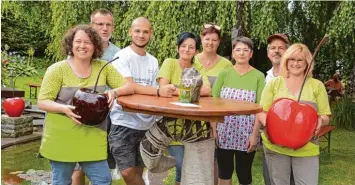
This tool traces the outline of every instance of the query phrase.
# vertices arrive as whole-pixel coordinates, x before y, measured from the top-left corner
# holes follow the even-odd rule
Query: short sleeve
[[[328,96],[324,85],[319,81],[319,83],[317,85],[317,89],[315,93],[315,96],[318,109],[318,114],[321,115],[331,115],[331,113],[329,103]]]
[[[50,100],[55,101],[61,89],[63,80],[62,71],[60,67],[59,63],[56,63],[49,67],[48,67],[44,76],[42,82],[38,98],[38,100]]]
[[[123,53],[127,50],[119,50],[121,51],[117,52],[113,58],[119,57],[121,57],[112,62],[112,64],[117,71],[125,78],[128,77],[132,77],[132,75],[129,66],[129,55]]]
[[[106,77],[108,86],[112,88],[118,88],[124,85],[127,81],[114,67],[113,65],[109,64],[106,67],[107,73],[106,71],[107,76]]]
[[[262,74],[260,75],[259,75],[257,83],[257,89],[256,94],[257,92],[256,96],[257,98],[256,103],[260,103],[261,98],[262,94],[265,84],[265,78],[263,74]]]
[[[271,106],[272,105],[275,94],[274,93],[275,83],[278,81],[275,79],[266,84],[266,85],[263,90],[261,95],[260,104],[263,108],[264,111],[268,111]]]
[[[170,84],[172,80],[171,78],[171,75],[169,74],[172,74],[172,65],[174,61],[173,59],[165,59],[157,75],[156,81],[158,82],[160,78],[166,78],[169,82]]]
[[[225,77],[227,72],[226,70],[222,70],[224,71],[220,72],[213,86],[212,91],[212,96],[215,97],[220,97],[221,90],[224,84]]]

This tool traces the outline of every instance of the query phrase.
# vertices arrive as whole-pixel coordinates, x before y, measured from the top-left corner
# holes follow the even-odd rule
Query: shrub
[[[11,52],[7,53],[7,52],[9,48],[6,44],[4,51],[3,50],[1,54],[2,58],[1,73],[2,71],[1,78],[2,76],[1,84],[2,86],[6,86],[10,85],[9,83],[11,72],[12,69],[13,71],[13,79],[15,80],[17,76],[33,76],[37,74],[37,72],[36,68],[31,65],[31,61],[33,60],[33,57],[28,57],[22,56],[18,53],[22,53],[20,52]]]
[[[340,128],[350,129],[351,130],[355,130],[355,100],[349,97],[345,96],[346,97],[342,97],[338,102],[336,102],[333,112],[332,124],[335,125]]]

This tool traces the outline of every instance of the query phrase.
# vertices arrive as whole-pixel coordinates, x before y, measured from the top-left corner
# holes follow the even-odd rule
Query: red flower
[[[7,59],[3,61],[5,64],[8,63],[8,59]]]

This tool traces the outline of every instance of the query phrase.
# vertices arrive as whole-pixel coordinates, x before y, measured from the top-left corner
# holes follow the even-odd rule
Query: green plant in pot
[[[99,78],[102,71],[107,65],[117,59],[119,58],[117,57],[105,64],[100,70],[95,83],[94,89],[82,88],[76,91],[72,99],[72,105],[75,106],[75,110],[73,112],[81,117],[81,118],[77,120],[86,125],[92,126],[96,126],[100,124],[105,120],[108,115],[109,111],[109,107],[108,98],[106,94],[98,93],[96,90]]]

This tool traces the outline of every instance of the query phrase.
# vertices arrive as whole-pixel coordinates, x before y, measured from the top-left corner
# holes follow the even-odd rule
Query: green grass
[[[24,98],[31,101],[32,105],[37,104],[37,99],[30,99],[30,89],[28,85],[26,84],[32,83],[37,84],[41,84],[42,80],[41,76],[42,77],[43,77],[45,72],[45,69],[37,69],[38,73],[37,75],[29,77],[19,77],[16,79],[15,86],[16,89],[20,89],[25,91],[25,96]],[[40,88],[37,88],[37,96],[39,92],[39,90]]]
[[[319,185],[351,185],[355,184],[355,131],[349,131],[342,129],[337,129],[332,132],[331,143],[331,152],[329,156],[328,153],[322,153],[320,156],[320,166],[319,181]],[[253,185],[264,185],[262,166],[262,157],[261,152],[257,152],[254,161],[252,171],[253,181]],[[174,185],[175,170],[173,169],[169,171],[169,175],[166,179],[167,185]],[[239,184],[234,171],[233,178],[233,184]],[[321,147],[327,144],[325,143],[321,143]]]
[[[355,131],[349,131],[342,129],[337,129],[332,132],[331,154],[323,153],[320,156],[320,164],[319,185],[348,185],[355,184]],[[38,151],[40,145],[39,141],[11,147],[1,151],[1,166],[2,178],[7,172],[18,171],[25,171],[29,169],[44,170],[50,170],[49,162],[45,159],[39,159],[34,156]],[[264,185],[262,173],[262,163],[261,152],[257,152],[253,165],[253,185]],[[165,184],[170,185],[174,185],[175,171],[173,168],[169,173],[168,177],[164,179]],[[121,180],[119,181],[114,181],[112,185],[122,185],[125,183]],[[234,173],[233,178],[233,184],[238,184]],[[25,181],[21,184],[31,184]]]

